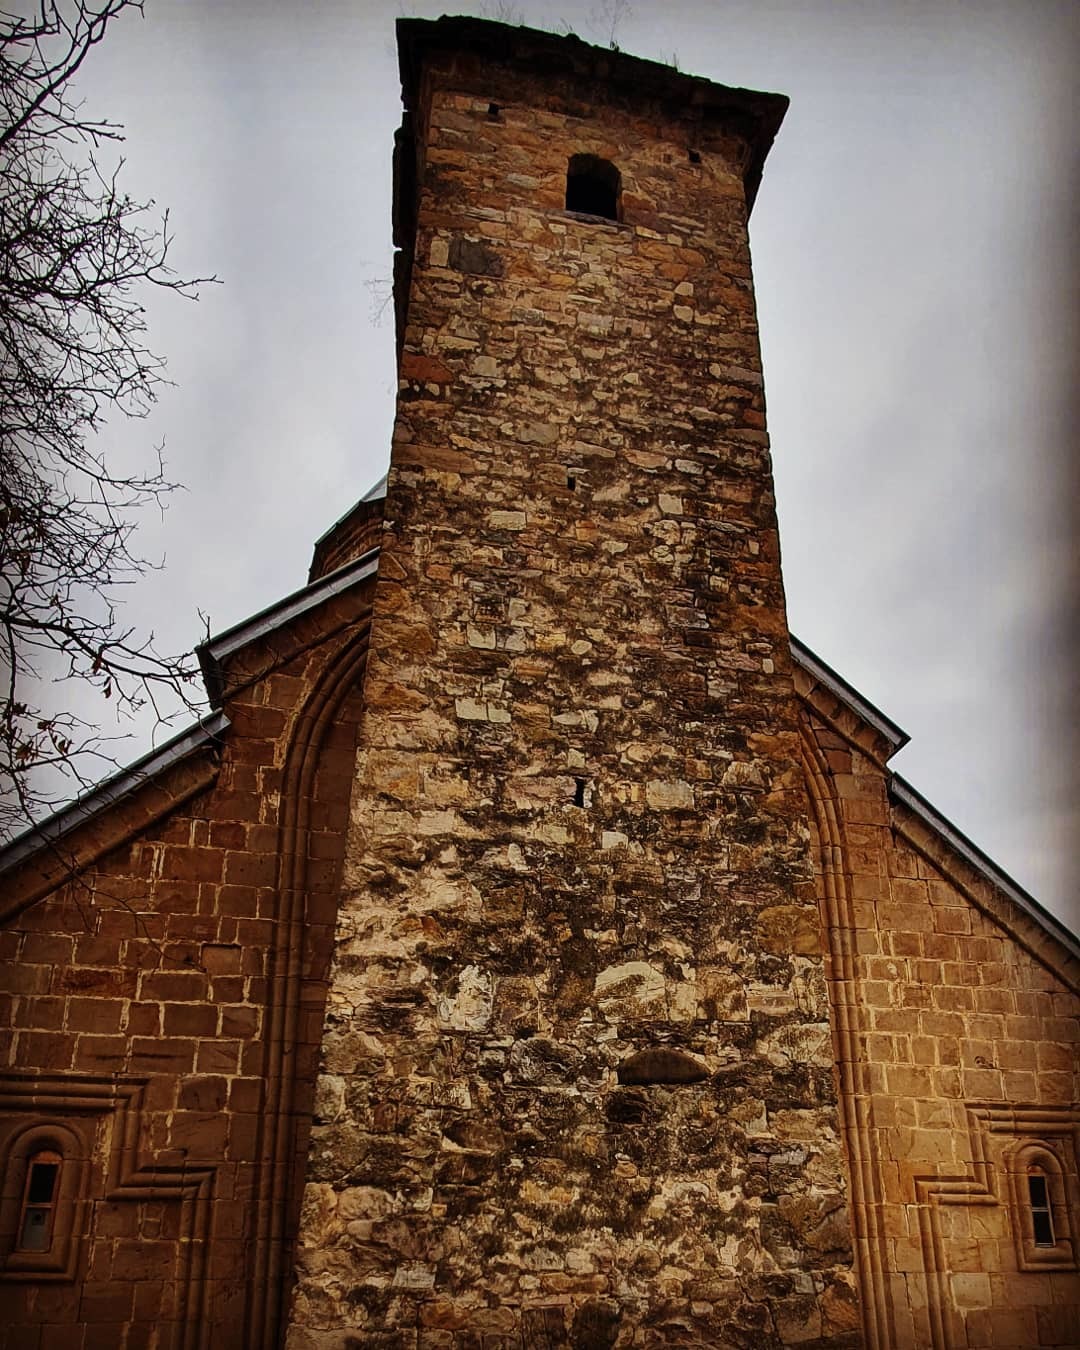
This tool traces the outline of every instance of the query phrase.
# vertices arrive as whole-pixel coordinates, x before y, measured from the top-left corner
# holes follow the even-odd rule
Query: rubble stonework
[[[0,851],[0,1350],[516,1350],[680,1346],[775,1350],[1077,1350],[1080,1321],[1080,943],[890,769],[905,735],[785,629],[746,235],[746,212],[784,101],[715,86],[572,41],[457,19],[402,27],[406,106],[396,198],[402,384],[389,498],[378,484],[316,543],[309,584],[200,648],[211,716]],[[622,171],[622,220],[586,219],[564,211],[567,158],[589,152]],[[61,1160],[48,1243],[21,1241],[32,1162],[42,1151]]]
[[[562,39],[498,28],[495,49],[471,49],[469,24],[402,24],[411,78],[406,91],[418,185],[399,390],[352,814],[309,1166],[290,1346],[783,1344],[856,1345],[852,1258],[818,915],[798,748],[747,232],[747,181],[785,101],[720,89]],[[581,153],[614,163],[621,176],[621,220],[577,216],[564,209],[568,161]]]

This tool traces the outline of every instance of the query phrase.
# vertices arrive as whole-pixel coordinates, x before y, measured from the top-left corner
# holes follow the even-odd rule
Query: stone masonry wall
[[[607,102],[602,83],[460,58],[431,58],[417,115],[421,149],[418,227],[350,837],[306,1197],[290,1350],[372,1347],[842,1346],[858,1344],[843,1166],[778,554],[742,177],[746,146],[730,129],[644,99]],[[574,217],[563,210],[567,163],[578,152],[613,160],[622,175],[622,222]]]
[[[30,904],[37,861],[3,878],[0,968],[0,1345],[6,1350],[169,1350],[208,1345],[240,1350],[256,1322],[268,1331],[250,1343],[272,1345],[294,1216],[288,1212],[305,1111],[310,1111],[355,746],[356,692],[337,706],[332,726],[311,723],[311,706],[343,646],[362,599],[354,591],[237,656],[225,709],[231,720],[208,786],[134,833],[148,801],[160,810],[178,784],[151,781],[87,826],[92,839],[127,838],[66,885]],[[50,1251],[39,1261],[15,1250],[27,1160],[41,1147],[62,1152],[60,1198]],[[283,850],[299,848],[300,866],[293,874],[305,922],[290,949],[283,905],[291,885],[282,871]],[[297,981],[291,1014],[284,1004],[281,968],[290,951]],[[283,1130],[275,1174],[269,1128]],[[277,1271],[269,1288],[264,1282],[277,1244]],[[294,807],[304,821],[301,834],[287,824]],[[320,627],[338,636],[318,643]]]
[[[860,1069],[866,1104],[863,1150],[873,1171],[855,1225],[869,1252],[861,1289],[883,1327],[878,1344],[890,1350],[1030,1350],[1040,1346],[1074,1350],[1080,1343],[1080,1187],[1077,1170],[1080,1127],[1080,963],[960,857],[913,812],[891,797],[882,767],[819,719],[814,727],[839,825],[837,870],[850,892],[853,947],[857,955],[850,1001],[860,1015]],[[1039,1248],[1032,1243],[1027,1173],[1040,1167],[1051,1180],[1056,1246]]]

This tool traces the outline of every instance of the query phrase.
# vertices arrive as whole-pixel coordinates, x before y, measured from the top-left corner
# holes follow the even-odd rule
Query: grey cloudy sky
[[[913,736],[893,765],[1022,884],[1075,927],[1080,919],[1068,845],[1076,820],[1071,654],[1065,624],[1073,551],[1066,452],[1073,442],[1067,393],[1076,353],[1071,218],[1076,182],[1072,102],[1078,30],[1070,5],[1052,0],[883,2],[634,0],[615,33],[622,48],[725,83],[785,92],[793,103],[767,165],[751,226],[791,629]],[[174,381],[150,422],[110,429],[116,453],[130,456],[163,437],[171,472],[186,484],[161,521],[146,517],[140,545],[166,563],[127,597],[129,618],[155,628],[163,648],[189,648],[201,637],[200,608],[218,632],[304,583],[312,543],[385,469],[393,411],[393,323],[373,320],[382,281],[390,275],[390,152],[400,112],[392,21],[400,14],[437,17],[443,6],[366,0],[149,0],[146,18],[123,17],[88,66],[81,87],[91,110],[127,124],[126,188],[170,206],[178,269],[222,278],[196,305],[151,300],[152,343],[168,356]],[[522,0],[450,8],[607,40],[609,19],[598,0]]]

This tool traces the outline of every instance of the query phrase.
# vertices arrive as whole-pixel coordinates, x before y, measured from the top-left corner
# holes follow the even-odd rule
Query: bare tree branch
[[[106,171],[94,155],[103,142],[122,139],[118,125],[86,118],[70,84],[113,20],[125,10],[142,11],[142,0],[40,0],[31,18],[0,12],[0,586],[0,785],[0,837],[16,832],[58,801],[41,786],[43,769],[62,769],[68,789],[87,787],[115,764],[107,739],[73,712],[42,710],[40,692],[47,665],[61,679],[88,683],[128,714],[148,704],[157,712],[165,690],[190,700],[194,663],[157,653],[152,634],[138,634],[119,621],[116,588],[134,583],[150,566],[131,549],[134,515],[149,503],[160,506],[174,486],[165,475],[159,448],[144,472],[120,473],[95,445],[108,413],[145,417],[164,381],[164,362],[146,345],[145,292],[147,286],[195,299],[199,280],[183,280],[169,267],[169,218],[124,194],[118,180],[124,163]]]

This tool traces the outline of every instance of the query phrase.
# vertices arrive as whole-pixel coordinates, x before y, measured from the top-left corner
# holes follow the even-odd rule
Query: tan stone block
[[[972,991],[968,988],[956,986],[944,986],[933,989],[932,1001],[935,1008],[944,1011],[967,1011],[973,1009],[974,1001]]]
[[[1073,1074],[1062,1072],[1039,1072],[1036,1076],[1038,1097],[1044,1104],[1068,1104],[1073,1098],[1074,1085]]]
[[[975,1009],[981,1013],[1007,1014],[1013,1011],[1015,1007],[1015,1000],[1011,991],[1006,989],[992,988],[979,988],[974,991]]]
[[[797,955],[815,955],[822,949],[822,941],[820,919],[816,907],[785,906],[769,906],[759,912],[757,922],[761,944],[767,951]]]
[[[860,991],[862,1002],[867,1006],[874,1009],[894,1009],[897,1002],[896,993],[898,989],[898,982],[892,981],[867,980],[862,983]],[[910,1014],[904,1013],[901,1016],[906,1027],[913,1020]]]
[[[646,784],[646,800],[649,806],[657,810],[693,810],[695,802],[694,791],[691,785],[683,780],[661,780],[653,779]]]
[[[1076,1047],[1070,1045],[1056,1044],[1051,1041],[1042,1041],[1036,1048],[1037,1066],[1040,1071],[1047,1070],[1058,1070],[1068,1073],[1076,1069],[1077,1065]]]
[[[1028,1103],[1034,1099],[1037,1091],[1037,1081],[1035,1072],[1008,1070],[1002,1074],[1003,1087],[1006,1100],[1017,1103]]]
[[[931,1095],[933,1080],[930,1070],[905,1064],[893,1064],[886,1067],[886,1078],[890,1092],[914,1098]]]

